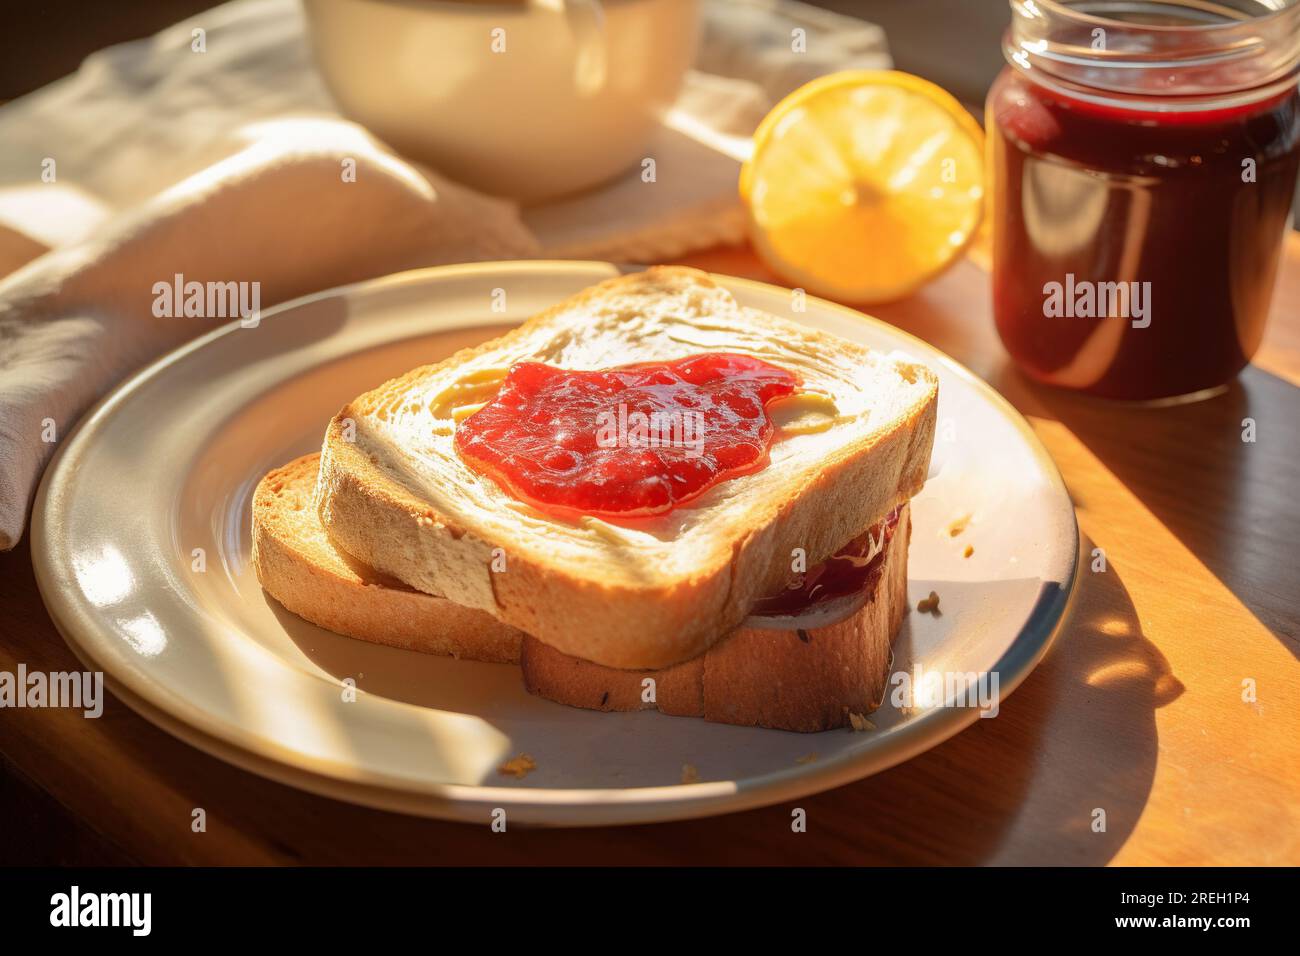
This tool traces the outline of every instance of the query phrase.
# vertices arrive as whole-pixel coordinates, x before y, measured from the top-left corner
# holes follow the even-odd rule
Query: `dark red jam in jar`
[[[1008,64],[988,94],[987,123],[992,194],[994,315],[1000,336],[1016,362],[1036,380],[1108,397],[1141,400],[1193,395],[1224,385],[1246,365],[1260,343],[1300,170],[1300,0],[1170,0],[1163,2],[1012,0],[1013,20],[1004,45]]]

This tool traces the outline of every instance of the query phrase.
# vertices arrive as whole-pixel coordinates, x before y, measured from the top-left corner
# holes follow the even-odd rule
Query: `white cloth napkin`
[[[181,275],[185,282],[257,282],[260,308],[309,292],[403,269],[446,262],[543,256],[656,261],[743,237],[743,214],[736,197],[737,166],[753,128],[778,97],[816,75],[846,67],[888,67],[889,60],[879,28],[785,0],[706,0],[702,50],[680,98],[646,153],[656,157],[658,180],[649,196],[636,171],[598,191],[522,212],[509,202],[481,196],[397,155],[356,126],[339,118],[311,62],[296,0],[235,0],[143,40],[99,51],[69,77],[0,109],[0,400],[0,549],[10,549],[20,538],[40,471],[78,417],[128,372],[226,319],[156,316],[155,285]],[[206,30],[206,53],[191,52],[193,28]],[[355,182],[343,177],[344,160],[356,160]],[[802,29],[802,53],[791,40]]]

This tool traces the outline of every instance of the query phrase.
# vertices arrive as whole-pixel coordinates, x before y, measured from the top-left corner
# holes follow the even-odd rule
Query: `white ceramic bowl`
[[[594,186],[640,161],[658,119],[675,98],[694,54],[698,31],[698,0],[523,0],[513,3],[433,2],[429,0],[304,0],[314,55],[328,87],[342,111],[406,155],[426,163],[451,178],[489,193],[535,202]]]

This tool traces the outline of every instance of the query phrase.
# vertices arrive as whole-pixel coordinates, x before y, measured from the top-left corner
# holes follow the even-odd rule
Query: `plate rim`
[[[512,821],[529,825],[596,826],[663,822],[746,810],[832,789],[888,769],[946,741],[979,718],[974,708],[938,707],[892,730],[890,747],[840,753],[811,763],[736,780],[628,788],[526,788],[446,783],[417,786],[367,770],[353,779],[327,771],[334,763],[297,752],[274,754],[257,737],[198,707],[131,667],[122,675],[103,666],[88,647],[96,638],[78,634],[78,626],[94,633],[93,619],[61,597],[52,536],[59,519],[48,514],[49,500],[66,477],[67,463],[81,446],[93,440],[95,428],[136,388],[215,340],[241,330],[236,319],[167,352],[123,380],[83,414],[46,467],[34,499],[30,532],[32,562],[41,599],[58,632],[82,664],[104,673],[105,685],[127,706],[163,731],[221,760],[280,783],[336,799],[409,814],[481,823],[493,807],[504,807]],[[812,295],[806,298],[815,306],[880,328],[974,387],[1011,424],[1068,506],[1073,546],[1061,550],[1068,555],[1067,584],[1045,584],[1019,631],[993,666],[999,675],[1000,702],[1014,692],[1056,641],[1070,616],[1078,588],[1080,558],[1077,514],[1058,466],[1024,417],[1004,396],[968,368],[919,337],[866,313]],[[447,277],[480,274],[563,272],[591,282],[646,268],[592,260],[507,260],[423,267],[338,286],[294,298],[261,312],[261,322],[317,302]],[[788,294],[790,290],[757,279],[707,273],[724,288],[744,287],[761,294]],[[158,691],[171,708],[157,702]]]

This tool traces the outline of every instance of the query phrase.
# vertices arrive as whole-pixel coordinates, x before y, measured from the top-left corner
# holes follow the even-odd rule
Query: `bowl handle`
[[[605,13],[599,0],[564,0],[565,17],[575,42],[576,52],[573,77],[576,90],[581,97],[592,97],[601,92],[605,86],[607,74],[607,62],[604,26]]]

